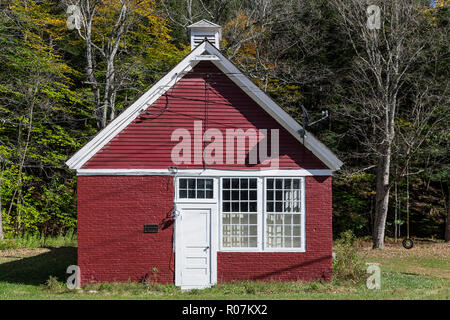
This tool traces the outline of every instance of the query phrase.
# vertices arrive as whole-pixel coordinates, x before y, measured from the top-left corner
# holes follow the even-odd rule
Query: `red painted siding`
[[[141,177],[111,176],[78,177],[78,263],[80,267],[82,285],[88,282],[135,281],[141,281],[147,273],[149,280],[154,280],[153,268],[158,268],[157,281],[164,283],[172,283],[174,279],[174,256],[172,244],[173,228],[165,218],[173,206],[173,188],[172,177],[150,176]],[[143,233],[144,224],[156,224],[160,225],[159,233]]]
[[[306,199],[306,252],[291,252],[218,252],[218,281],[245,280],[249,279],[266,281],[271,279],[285,281],[305,280],[309,281],[319,279],[330,280],[332,276],[331,264],[332,260],[332,220],[331,177],[306,177],[305,185],[306,189],[305,195]]]
[[[135,120],[104,147],[82,167],[85,168],[115,168],[119,169],[130,168],[166,168],[171,165],[175,165],[171,159],[171,150],[179,141],[171,141],[171,135],[174,130],[180,128],[188,129],[193,134],[194,121],[203,121],[204,129],[217,128],[225,135],[225,130],[230,128],[243,129],[279,129],[280,152],[279,163],[280,168],[307,169],[327,169],[325,165],[283,128],[224,74],[210,62],[203,61],[198,64],[173,87],[147,109],[153,116],[143,114]],[[228,168],[249,169],[259,169],[267,165],[236,164],[235,160],[235,165],[219,164],[205,165],[206,168],[224,169]],[[203,168],[203,164],[182,164],[178,168]]]

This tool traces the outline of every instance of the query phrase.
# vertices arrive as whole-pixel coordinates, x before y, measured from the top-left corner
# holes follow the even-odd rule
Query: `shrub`
[[[357,238],[356,238],[351,230],[349,230],[342,233],[341,234],[339,239],[335,242],[335,246],[336,258],[333,262],[333,274],[336,279],[345,280],[349,280],[358,281],[362,280],[365,276],[365,271],[363,263],[358,256],[358,251],[360,244]]]
[[[64,283],[58,281],[57,277],[51,276],[50,276],[47,281],[46,280],[45,286],[47,290],[53,293],[59,293],[66,292],[67,290]]]

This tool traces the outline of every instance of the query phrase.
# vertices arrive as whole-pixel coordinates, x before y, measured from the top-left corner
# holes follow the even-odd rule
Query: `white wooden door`
[[[179,261],[181,262],[181,284],[182,288],[203,288],[211,285],[211,208],[197,207],[199,208],[184,208],[181,210],[180,223],[179,225],[181,233],[181,256]]]

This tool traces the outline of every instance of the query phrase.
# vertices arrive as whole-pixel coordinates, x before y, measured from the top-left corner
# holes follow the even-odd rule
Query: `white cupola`
[[[205,38],[219,50],[219,46],[221,38],[221,26],[204,19],[190,25],[187,27],[190,33],[191,51],[195,49],[195,47],[201,43]]]

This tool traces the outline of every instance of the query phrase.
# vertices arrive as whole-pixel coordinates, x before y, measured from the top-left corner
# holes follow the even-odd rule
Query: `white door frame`
[[[183,211],[187,209],[198,209],[202,210],[206,209],[210,209],[210,277],[210,284],[206,286],[209,287],[217,283],[217,266],[218,234],[218,206],[217,202],[213,203],[203,203],[197,202],[195,203],[177,203],[177,210],[179,214],[175,221],[175,241],[174,245],[175,251],[175,285],[183,287],[181,289],[206,288],[202,286],[195,287],[191,286],[187,287],[182,286],[182,274],[184,257],[183,254],[183,233],[182,227]]]

